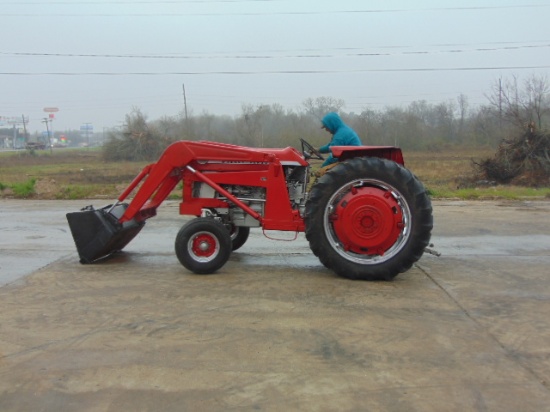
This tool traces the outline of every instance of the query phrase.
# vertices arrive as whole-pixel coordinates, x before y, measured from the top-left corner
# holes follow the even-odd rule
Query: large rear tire
[[[430,240],[433,222],[431,201],[422,183],[408,170],[395,162],[380,158],[360,157],[340,163],[318,179],[312,188],[306,206],[306,214],[305,218],[306,234],[311,249],[324,265],[334,270],[340,276],[352,279],[369,280],[391,280],[398,274],[407,270],[421,257]]]
[[[196,218],[189,222],[181,228],[176,238],[175,245],[175,251],[179,261],[184,267],[197,274],[208,274],[213,273],[219,269],[226,263],[230,256],[232,249],[232,243],[229,231],[223,224],[211,218]]]

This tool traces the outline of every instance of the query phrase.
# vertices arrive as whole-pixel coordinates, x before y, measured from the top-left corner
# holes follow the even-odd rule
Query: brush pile
[[[497,184],[510,184],[522,186],[538,187],[550,185],[550,134],[546,133],[538,132],[533,128],[529,128],[527,132],[518,138],[510,140],[505,140],[501,143],[495,156],[478,162],[474,161],[474,167],[477,173],[477,178],[483,181],[490,182]]]

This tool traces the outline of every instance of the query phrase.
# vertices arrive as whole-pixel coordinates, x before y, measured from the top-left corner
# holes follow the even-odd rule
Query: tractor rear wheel
[[[175,247],[176,254],[181,264],[191,271],[197,274],[209,274],[218,270],[226,263],[230,256],[232,249],[232,243],[229,231],[223,224],[211,218],[196,218],[184,225],[176,236]]]
[[[306,206],[306,236],[313,252],[325,266],[331,268],[340,276],[352,279],[371,280],[390,280],[398,274],[409,269],[422,255],[429,243],[433,222],[431,202],[422,183],[408,170],[395,162],[380,158],[360,157],[340,163],[318,179],[311,189]]]

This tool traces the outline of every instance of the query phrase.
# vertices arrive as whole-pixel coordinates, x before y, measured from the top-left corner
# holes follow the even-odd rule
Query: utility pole
[[[28,142],[28,137],[26,127],[26,120],[24,115],[22,115],[22,120],[23,124],[24,134],[25,144],[29,143]]]
[[[185,120],[187,124],[188,118],[188,113],[187,109],[186,94],[185,87],[184,83],[182,83],[183,93],[184,102],[184,106]]]
[[[499,78],[499,130],[502,136],[502,78]]]
[[[50,148],[50,153],[53,154],[53,151],[51,141],[50,133],[48,123],[49,123],[49,119],[47,118],[43,118],[42,122],[45,123],[47,131],[48,141]]]

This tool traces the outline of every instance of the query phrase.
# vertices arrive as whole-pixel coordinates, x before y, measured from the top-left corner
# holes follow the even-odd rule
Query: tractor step
[[[80,263],[86,264],[91,263],[108,256],[123,249],[141,230],[145,223],[145,221],[138,222],[134,220],[121,223],[118,221],[124,213],[128,205],[124,203],[115,206],[109,205],[99,209],[94,209],[93,206],[89,206],[78,212],[67,213],[66,217],[80,258]]]

